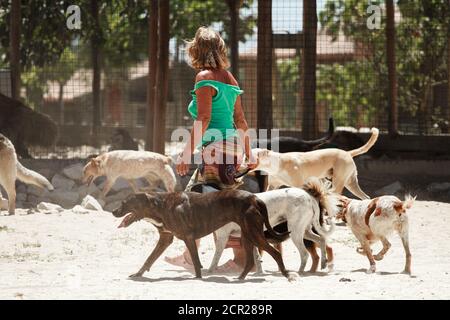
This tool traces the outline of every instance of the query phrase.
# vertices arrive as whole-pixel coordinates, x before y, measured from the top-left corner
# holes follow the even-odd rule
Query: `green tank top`
[[[245,91],[236,86],[213,80],[201,80],[196,83],[194,89],[190,92],[193,98],[188,107],[188,110],[193,119],[196,120],[198,115],[197,102],[197,98],[195,92],[198,89],[205,86],[210,86],[216,90],[216,94],[212,99],[212,105],[210,122],[206,131],[202,139],[202,146],[208,143],[215,141],[225,140],[231,137],[237,136],[237,134],[234,123],[234,108],[237,97]]]

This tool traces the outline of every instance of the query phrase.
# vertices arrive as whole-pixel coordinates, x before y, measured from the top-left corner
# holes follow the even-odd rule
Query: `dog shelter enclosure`
[[[229,304],[221,299],[239,299],[234,306],[253,305],[272,307],[270,300],[353,299],[446,299],[450,297],[448,270],[450,242],[450,145],[450,0],[27,0],[0,0],[0,243],[0,299],[80,299],[181,300],[182,311],[199,299],[217,300],[223,308]],[[304,175],[332,176],[331,183],[337,189],[350,171],[350,187],[340,196],[319,186],[276,190],[278,197],[264,192],[259,173],[244,174],[239,188],[254,195],[239,195],[229,191],[204,194],[159,192],[186,189],[196,165],[184,176],[177,173],[175,159],[184,143],[171,139],[175,129],[190,129],[193,122],[187,110],[195,80],[195,71],[190,67],[186,43],[200,26],[208,26],[221,33],[229,49],[230,68],[243,90],[243,108],[251,129],[278,129],[293,150],[313,146],[300,139],[321,141],[319,148],[337,148],[354,152],[331,149],[297,155],[280,167],[270,158],[264,162],[264,154],[286,159],[292,156],[258,152],[258,170],[269,170],[273,177]],[[251,271],[244,281],[238,280],[238,244],[247,249],[246,257],[250,258],[250,231],[263,242],[262,217],[284,240],[282,256],[273,260],[268,251],[259,258],[263,273]],[[217,266],[195,280],[186,260],[183,233],[205,268],[216,258]],[[232,231],[233,241],[218,229],[195,244],[192,234],[205,234],[228,218],[245,222],[240,238]],[[356,220],[369,241],[397,229],[401,235],[374,245],[373,255],[351,226]],[[311,237],[311,223],[319,234],[322,227],[326,233],[317,249],[302,241]],[[147,162],[155,153],[131,152],[104,153],[116,148],[150,150],[168,155]],[[281,260],[288,271],[299,272],[295,282],[288,282],[279,272]],[[188,317],[165,302],[163,314]],[[329,158],[312,158],[313,166],[323,167],[323,174],[303,164],[319,153]],[[355,185],[371,198],[363,204],[354,198],[362,195]],[[376,141],[376,132],[365,149],[372,126],[381,130]],[[335,133],[327,140],[330,118],[334,119]],[[3,135],[13,141],[18,157],[17,162],[9,145]],[[334,212],[344,223],[327,222]],[[144,221],[125,227],[144,216],[154,225]],[[274,318],[282,306],[272,308]],[[156,252],[171,241],[166,251]],[[241,204],[244,197],[254,204]],[[210,199],[226,197],[222,203]],[[195,304],[206,308],[208,301]],[[200,183],[192,191],[205,188]],[[294,178],[283,182],[294,185]],[[124,203],[136,204],[137,210]]]
[[[141,148],[162,152],[174,129],[193,125],[187,109],[196,72],[189,66],[185,40],[192,39],[198,26],[209,26],[221,33],[228,46],[232,72],[245,92],[242,97],[244,109],[250,127],[262,129],[279,128],[283,134],[315,139],[328,129],[328,118],[333,116],[336,126],[364,132],[371,127],[378,127],[386,137],[420,136],[423,145],[437,144],[427,142],[449,134],[450,104],[450,3],[446,0],[371,0],[168,0],[48,1],[0,0],[0,92],[51,118],[59,130],[54,146],[29,145],[31,156],[37,158],[82,158],[106,150],[114,131],[118,128],[126,129],[133,138],[141,142]],[[9,121],[5,112],[0,110],[1,121]],[[25,132],[30,129],[23,127],[16,130]]]

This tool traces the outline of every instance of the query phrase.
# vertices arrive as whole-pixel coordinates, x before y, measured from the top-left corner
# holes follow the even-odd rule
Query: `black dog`
[[[0,132],[9,138],[15,147],[17,154],[23,158],[32,158],[28,151],[28,147],[35,146],[49,147],[55,144],[58,134],[57,124],[47,116],[31,109],[19,101],[8,97],[0,93]]]
[[[117,128],[114,132],[111,138],[111,146],[109,150],[109,151],[120,150],[139,150],[138,144],[132,137],[128,131],[122,128]]]
[[[284,136],[271,139],[259,139],[252,143],[252,148],[265,148],[273,151],[272,145],[273,146],[279,145],[279,150],[273,150],[282,153],[289,152],[305,152],[313,150],[322,144],[329,141],[333,135],[334,131],[334,123],[333,118],[329,117],[329,127],[327,135],[319,139],[315,140],[305,140],[293,137],[286,137]]]
[[[253,245],[268,252],[277,262],[279,269],[286,278],[290,279],[285,267],[280,253],[268,243],[264,236],[264,224],[272,237],[281,240],[285,235],[276,233],[269,224],[267,209],[264,203],[251,193],[240,190],[225,190],[203,194],[192,192],[144,193],[132,195],[126,200],[112,213],[116,217],[121,217],[127,214],[119,227],[126,227],[138,220],[147,219],[158,229],[160,236],[159,240],[155,248],[142,267],[133,277],[138,277],[150,269],[152,265],[172,242],[174,236],[184,241],[191,255],[195,269],[196,278],[201,278],[201,265],[196,247],[195,240],[203,237],[213,232],[228,223],[235,222],[241,227],[242,233],[241,242],[246,252],[246,264],[239,278],[243,280],[254,265],[253,252]]]

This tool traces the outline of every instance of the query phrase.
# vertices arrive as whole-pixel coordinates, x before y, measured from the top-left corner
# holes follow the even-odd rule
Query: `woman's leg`
[[[186,248],[182,254],[178,256],[173,257],[169,257],[167,256],[163,259],[167,262],[173,265],[179,266],[183,267],[187,269],[193,269],[194,266],[192,260],[191,256],[188,249]],[[200,244],[200,238],[195,241],[197,248],[199,248]]]
[[[242,268],[245,266],[246,258],[246,254],[245,250],[241,247],[237,248],[233,248],[234,257],[233,261],[240,267]]]
[[[245,266],[246,262],[246,253],[244,249],[241,245],[241,237],[230,236],[226,246],[226,248],[232,248],[234,257],[222,265],[216,268],[216,272],[221,273],[240,273]]]
[[[193,263],[189,251],[186,247],[184,251],[181,255],[180,255],[173,257],[169,257],[167,256],[163,259],[167,262],[174,265],[183,267],[187,269],[193,269]],[[190,191],[192,187],[193,186],[194,186],[198,179],[199,173],[198,175],[198,170],[197,168],[194,172],[185,189],[185,191]],[[195,240],[197,247],[198,249],[200,245],[200,239]]]

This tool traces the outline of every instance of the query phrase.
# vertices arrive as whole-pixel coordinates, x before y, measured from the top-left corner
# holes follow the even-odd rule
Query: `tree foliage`
[[[398,80],[398,100],[401,120],[416,117],[417,121],[408,125],[418,125],[420,131],[424,134],[427,126],[426,122],[435,116],[436,110],[430,110],[430,97],[433,87],[445,78],[446,62],[446,52],[450,23],[450,3],[446,0],[397,0],[399,18],[396,22],[396,32],[397,40],[396,47]],[[335,82],[337,93],[345,92],[341,99],[332,99],[325,94],[319,93],[319,99],[326,99],[333,111],[340,112],[350,107],[344,103],[350,103],[344,98],[349,95],[355,98],[365,95],[365,99],[357,99],[359,108],[371,110],[378,113],[378,118],[382,118],[387,106],[386,90],[387,80],[385,41],[385,15],[383,11],[381,29],[370,30],[365,24],[369,15],[366,11],[368,5],[367,1],[353,0],[327,1],[324,10],[319,17],[321,24],[336,41],[338,33],[342,33],[366,50],[367,56],[360,62],[321,68],[319,81],[336,76],[340,79],[339,75],[350,74],[356,79],[364,79],[364,86],[359,85],[359,81],[340,80]],[[375,0],[370,2],[383,8],[384,1]],[[349,118],[351,123],[355,123],[355,119]]]
[[[47,80],[67,81],[67,77],[78,68],[90,68],[92,64],[90,47],[93,36],[97,39],[96,43],[101,49],[101,59],[103,72],[108,76],[117,76],[117,72],[126,78],[126,70],[130,66],[148,58],[148,24],[149,6],[148,1],[136,0],[107,0],[99,2],[100,29],[96,29],[91,13],[91,0],[67,1],[63,0],[22,1],[21,11],[22,17],[21,29],[20,58],[23,73],[22,76],[28,99],[33,106],[33,101],[39,101],[46,89]],[[223,28],[223,34],[226,38],[230,20],[226,1],[218,0],[171,0],[171,38],[182,40],[192,39],[198,26],[218,24]],[[0,0],[0,66],[9,67],[9,32],[10,0]],[[81,7],[81,30],[69,30],[66,25],[66,8],[73,3]],[[254,15],[240,16],[239,27],[240,40],[244,42],[246,35],[253,34],[256,21]],[[242,1],[242,8],[249,8],[254,0]],[[71,59],[71,64],[67,65],[67,58]]]
[[[66,26],[65,9],[71,4],[70,1],[40,0],[42,1],[22,1],[21,10],[21,30],[20,53],[20,62],[23,70],[31,69],[33,67],[41,67],[56,62],[70,42],[73,36],[71,30],[68,30]],[[0,0],[0,57],[2,65],[8,65],[9,58],[10,12],[10,0]]]
[[[216,23],[221,23],[223,28],[222,34],[226,40],[228,37],[228,30],[230,30],[230,22],[229,9],[226,1],[208,0],[197,1],[171,0],[171,28],[172,36],[180,40],[185,40],[193,38],[198,27],[203,26],[210,26]],[[238,33],[239,37],[239,41],[245,41],[247,36],[253,34],[256,23],[256,17],[250,14],[244,17],[240,15],[238,23],[239,27]],[[249,9],[254,0],[249,0],[243,1],[235,0],[241,3],[241,9]]]

